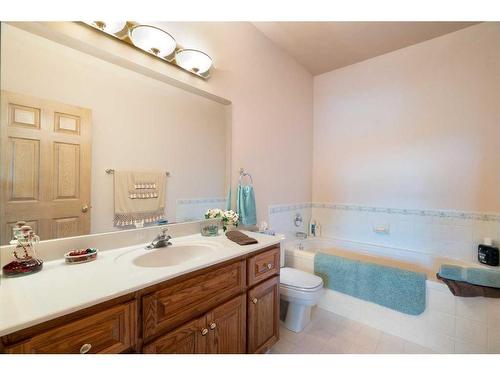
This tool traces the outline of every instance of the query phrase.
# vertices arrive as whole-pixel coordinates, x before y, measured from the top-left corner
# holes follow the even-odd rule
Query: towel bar
[[[105,169],[105,173],[108,174],[114,174],[115,172],[115,170],[113,169]],[[170,172],[166,171],[168,172],[165,172],[166,176],[168,177],[170,176]]]

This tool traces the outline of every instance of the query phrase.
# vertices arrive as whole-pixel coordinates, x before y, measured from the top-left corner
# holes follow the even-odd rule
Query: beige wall
[[[235,22],[229,23],[215,23],[207,22],[185,23],[161,23],[183,45],[204,50],[214,58],[215,69],[211,78],[205,81],[163,63],[151,59],[144,54],[134,55],[135,50],[101,36],[84,26],[58,23],[42,24],[38,26],[38,32],[66,44],[80,44],[80,49],[91,51],[97,55],[104,54],[130,53],[136,63],[154,70],[164,76],[231,101],[232,145],[232,182],[235,189],[240,166],[244,168],[253,175],[257,200],[258,220],[267,219],[267,209],[270,204],[307,201],[311,198],[312,133],[312,77],[307,71],[274,45],[250,23]]]
[[[402,208],[426,208],[455,209],[494,212],[500,211],[500,23],[484,23],[378,57],[314,77],[314,128],[313,201],[358,204]]]
[[[229,107],[213,101],[120,67],[8,25],[3,25],[2,31],[1,82],[2,89],[34,96],[92,109],[92,135],[91,232],[96,233],[113,230],[113,177],[104,173],[105,169],[156,169],[169,171],[172,175],[167,179],[166,200],[166,211],[169,222],[177,218],[177,199],[223,198],[227,187],[226,172],[226,141],[228,144],[226,113]]]
[[[238,171],[241,166],[252,174],[256,191],[258,215],[259,220],[266,218],[268,205],[274,204],[309,201],[311,196],[312,132],[312,76],[306,70],[273,44],[251,24],[242,22],[222,23],[203,22],[191,23],[162,23],[165,29],[172,33],[181,44],[206,51],[214,58],[215,70],[213,75],[206,83],[181,72],[173,72],[177,78],[232,101],[232,159],[233,187],[238,176]]]

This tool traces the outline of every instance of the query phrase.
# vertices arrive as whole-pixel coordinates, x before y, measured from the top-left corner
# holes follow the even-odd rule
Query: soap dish
[[[72,250],[64,255],[65,261],[66,263],[71,264],[76,264],[89,262],[94,260],[97,258],[98,250],[99,249],[93,248],[88,248],[86,249]]]

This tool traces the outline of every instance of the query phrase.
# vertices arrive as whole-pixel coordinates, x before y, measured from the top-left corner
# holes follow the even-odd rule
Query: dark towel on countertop
[[[500,298],[500,288],[489,287],[471,284],[466,282],[453,280],[441,277],[439,274],[436,274],[437,278],[445,283],[451,291],[453,295],[463,297],[479,297],[496,298]]]
[[[240,245],[244,245],[257,244],[258,242],[256,239],[252,238],[237,230],[227,231],[226,234],[227,238],[232,241],[235,242]]]

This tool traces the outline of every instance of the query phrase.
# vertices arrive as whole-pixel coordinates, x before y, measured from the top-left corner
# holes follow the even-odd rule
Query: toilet
[[[286,328],[294,332],[301,332],[310,321],[311,311],[312,306],[317,304],[323,292],[323,282],[321,278],[313,274],[289,267],[284,267],[284,247],[282,244],[282,255],[281,259],[282,267],[280,270],[280,300],[288,303],[288,307],[286,313],[284,323]]]

